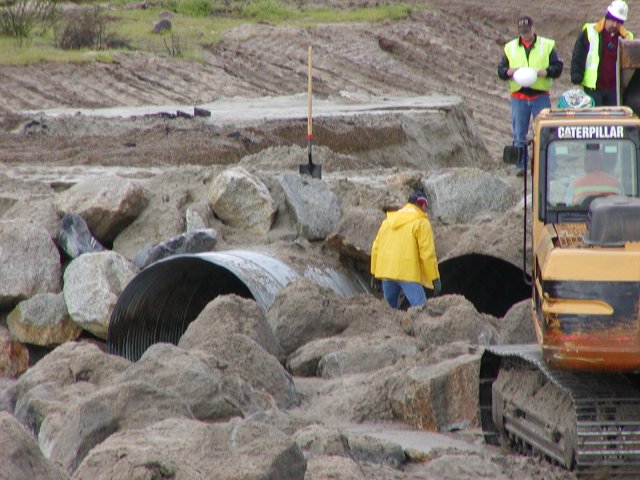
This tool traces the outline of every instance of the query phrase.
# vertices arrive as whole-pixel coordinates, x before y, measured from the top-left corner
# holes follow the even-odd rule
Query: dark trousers
[[[618,105],[617,101],[617,97],[616,90],[592,89],[584,87],[584,91],[593,98],[596,106],[614,106]]]

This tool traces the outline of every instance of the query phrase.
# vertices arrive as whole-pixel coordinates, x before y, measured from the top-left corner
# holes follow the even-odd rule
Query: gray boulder
[[[139,429],[123,431],[113,435],[90,451],[73,476],[74,480],[103,480],[141,478],[168,478],[198,480],[261,480],[265,479],[292,480],[301,480],[305,479],[306,461],[303,453],[293,440],[275,428],[262,423],[236,419],[226,423],[210,424],[183,418],[171,418]]]
[[[65,480],[70,479],[56,464],[46,459],[40,450],[35,437],[22,426],[18,420],[5,412],[0,412],[0,449],[0,461],[1,469],[0,478],[9,480]]]
[[[169,19],[165,18],[163,18],[158,21],[155,24],[152,30],[153,33],[158,34],[164,33],[172,30],[172,25]]]
[[[72,259],[77,257],[84,253],[104,251],[105,247],[97,240],[92,235],[85,221],[81,216],[74,213],[65,213],[60,221],[60,225],[57,237],[58,244],[63,251]]]
[[[144,381],[118,384],[104,388],[68,408],[61,424],[62,426],[53,440],[51,447],[50,458],[62,466],[69,474],[73,474],[84,458],[91,450],[118,431],[143,428],[158,421],[169,418],[194,418],[184,399],[171,391],[157,389]]]
[[[61,268],[59,252],[48,232],[42,227],[23,220],[0,221],[0,277],[0,308],[11,308],[22,300],[29,298],[38,293],[52,292],[56,293],[61,291]]]
[[[113,251],[104,252],[88,253],[80,256],[69,263],[64,274],[64,298],[71,318],[77,325],[102,339],[106,339],[110,316],[120,294],[125,287],[139,271],[124,257]]]
[[[326,243],[340,253],[341,256],[353,258],[363,263],[364,267],[368,269],[370,260],[371,246],[379,228],[385,216],[384,211],[370,208],[352,208],[345,211],[333,230],[326,239]]]
[[[392,365],[401,359],[415,355],[419,350],[418,342],[413,338],[405,335],[401,336],[391,336],[382,331],[381,334],[358,336],[350,339],[343,348],[335,350],[324,355],[319,362],[317,369],[318,376],[329,378],[333,378],[355,373],[361,373],[375,371]]]
[[[160,343],[148,348],[141,358],[115,379],[115,383],[121,383],[135,381],[147,382],[159,390],[173,392],[185,401],[196,418],[203,421],[217,421],[237,416],[244,416],[244,412],[256,411],[260,405],[258,397],[250,386],[229,371],[227,364],[218,360],[214,357],[197,351],[187,351],[170,344]]]
[[[2,215],[3,220],[13,220],[22,219],[41,226],[48,232],[52,239],[56,239],[59,228],[59,218],[55,207],[53,194],[42,199],[23,198],[18,201]]]
[[[429,300],[424,308],[411,313],[412,317],[411,326],[416,338],[423,347],[445,344],[460,341],[478,345],[492,345],[498,343],[499,337],[496,325],[497,319],[487,314],[479,313],[471,303],[464,297],[460,295],[447,295]]]
[[[180,340],[177,346],[190,350],[199,350],[214,356],[226,362],[230,371],[234,373],[251,385],[254,389],[268,393],[274,400],[278,407],[285,409],[300,404],[301,398],[293,380],[276,358],[267,352],[259,345],[247,336],[235,333],[231,334],[223,333],[203,344],[194,343],[188,338],[184,341]]]
[[[284,354],[268,323],[264,314],[255,301],[243,298],[233,294],[218,296],[203,309],[195,320],[190,324],[180,340],[180,346],[188,349],[199,348],[207,351],[207,345],[214,344],[220,335],[237,333],[246,335],[280,361],[284,361]]]
[[[38,433],[44,419],[50,415],[59,412],[64,412],[73,404],[104,386],[111,383],[114,377],[129,366],[130,362],[124,358],[108,355],[100,350],[96,345],[84,342],[67,342],[53,350],[25,372],[11,387],[3,392],[7,408],[31,431]]]
[[[500,322],[499,344],[519,344],[536,343],[537,341],[532,315],[531,299],[527,299],[514,305],[506,314]]]
[[[307,278],[300,278],[289,284],[278,293],[273,304],[267,312],[267,320],[285,354],[288,355],[306,343],[314,339],[336,335],[346,329],[349,323],[346,317],[338,314],[338,307],[345,300],[328,288],[322,287]]]
[[[488,211],[504,213],[515,204],[515,197],[508,183],[490,172],[477,168],[464,167],[460,168],[450,168],[429,174],[422,182],[423,188],[429,199],[432,216],[445,223],[464,223],[471,220],[480,213]]]
[[[432,365],[417,365],[402,369],[389,376],[382,395],[387,398],[395,418],[417,428],[433,431],[446,431],[455,426],[465,428],[478,426],[478,382],[480,362],[480,355],[464,355]]]
[[[340,202],[337,197],[327,186],[325,182],[310,177],[297,174],[283,174],[278,176],[278,180],[284,192],[287,205],[297,226],[297,232],[309,240],[323,240],[331,233],[341,216]]]
[[[215,223],[215,217],[208,203],[204,202],[197,202],[187,207],[185,214],[185,229],[187,233],[195,230],[211,229]]]
[[[69,213],[76,213],[85,219],[90,231],[94,234],[99,241],[107,243],[113,242],[120,232],[138,217],[141,212],[146,208],[147,202],[143,189],[137,182],[112,175],[84,180],[58,195],[56,207],[60,216]]]
[[[233,227],[245,229],[256,234],[266,234],[270,229],[277,211],[277,207],[268,189],[262,181],[243,167],[231,167],[224,171],[215,178],[210,186],[208,195],[209,203],[214,213],[226,224]]]
[[[142,269],[154,262],[167,257],[178,254],[198,253],[213,250],[217,242],[217,232],[213,229],[204,229],[202,230],[194,230],[178,235],[158,244],[147,246],[137,253],[132,262],[138,269]]]

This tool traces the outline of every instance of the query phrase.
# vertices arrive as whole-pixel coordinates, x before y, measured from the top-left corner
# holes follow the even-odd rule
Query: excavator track
[[[637,376],[612,373],[589,373],[562,371],[549,366],[543,359],[538,344],[528,345],[512,345],[488,348],[483,355],[480,374],[480,415],[485,441],[491,444],[507,444],[528,454],[538,454],[563,467],[574,470],[579,478],[608,479],[640,479],[640,386]]]

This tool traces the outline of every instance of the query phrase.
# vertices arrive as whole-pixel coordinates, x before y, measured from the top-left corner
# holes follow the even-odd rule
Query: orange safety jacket
[[[615,178],[601,171],[594,171],[587,174],[579,179],[575,180],[573,184],[573,204],[578,204],[588,197],[594,195],[623,194],[623,190],[619,181]]]

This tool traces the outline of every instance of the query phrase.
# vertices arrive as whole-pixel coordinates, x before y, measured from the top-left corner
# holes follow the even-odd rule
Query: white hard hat
[[[613,0],[610,4],[607,9],[608,14],[616,20],[620,21],[621,23],[627,20],[628,12],[628,7],[627,3],[623,0]]]
[[[513,80],[521,86],[524,87],[530,87],[536,82],[537,78],[537,71],[530,67],[521,67],[516,70],[513,75]]]

